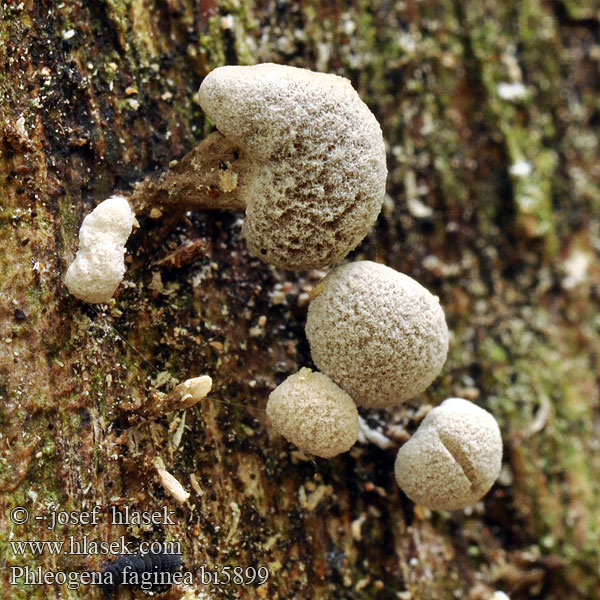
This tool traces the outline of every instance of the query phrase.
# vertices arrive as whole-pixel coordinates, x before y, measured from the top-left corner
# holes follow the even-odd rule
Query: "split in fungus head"
[[[466,400],[458,398],[450,398],[429,412],[411,439],[400,448],[395,465],[395,475],[398,485],[410,499],[417,503],[435,510],[457,510],[471,505],[487,493],[499,475],[502,459],[502,440],[497,422],[489,412]]]

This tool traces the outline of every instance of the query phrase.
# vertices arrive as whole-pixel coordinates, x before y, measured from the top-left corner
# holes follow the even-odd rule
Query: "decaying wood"
[[[21,565],[73,572],[99,567],[107,556],[15,555],[9,541],[81,538],[112,541],[179,540],[187,569],[199,576],[201,566],[267,566],[272,576],[264,586],[219,586],[172,590],[168,598],[337,598],[497,600],[499,591],[518,599],[580,600],[599,597],[600,324],[599,12],[594,1],[492,0],[397,2],[134,0],[19,2],[0,2],[0,287],[0,558],[0,590],[10,600],[101,597],[99,589],[9,585],[10,568]],[[61,281],[75,251],[80,221],[98,202],[164,170],[205,138],[208,130],[194,96],[204,75],[216,65],[273,61],[346,75],[381,121],[388,147],[388,197],[374,232],[350,258],[379,260],[412,276],[439,296],[454,335],[443,374],[422,397],[390,414],[362,413],[368,427],[393,441],[388,450],[368,442],[333,460],[312,460],[288,445],[270,429],[263,410],[269,393],[285,377],[312,362],[303,330],[309,293],[323,273],[285,274],[250,257],[241,238],[240,214],[198,211],[180,219],[169,207],[161,219],[144,219],[130,240],[126,280],[108,306],[88,307],[69,295]],[[462,513],[435,513],[413,505],[398,491],[393,478],[394,453],[430,407],[450,396],[464,396],[492,411],[501,424],[506,453],[500,480],[480,504]],[[196,406],[152,420],[132,416],[152,393],[165,393],[197,372],[211,375],[214,391]],[[153,511],[164,505],[175,512],[175,525],[113,525],[105,516],[112,506]],[[98,526],[65,525],[51,531],[32,515],[49,516],[52,506],[67,511],[103,509]],[[154,465],[161,464],[191,497],[178,503],[161,484]],[[21,526],[9,521],[10,509],[24,505],[33,517]]]

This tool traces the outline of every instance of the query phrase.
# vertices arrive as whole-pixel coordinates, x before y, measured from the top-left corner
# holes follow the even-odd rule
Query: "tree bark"
[[[0,1],[0,265],[0,504],[1,598],[101,598],[99,587],[10,584],[13,567],[41,567],[44,572],[97,570],[113,554],[17,554],[10,542],[29,540],[151,540],[181,541],[185,570],[194,573],[194,586],[172,588],[169,598],[266,598],[489,599],[499,590],[516,599],[598,598],[600,551],[600,329],[599,6],[592,0],[466,0],[381,1],[113,0],[56,2]],[[443,374],[424,395],[391,413],[364,412],[365,419],[395,442],[392,450],[361,443],[335,460],[310,459],[285,442],[271,429],[263,411],[270,391],[288,375],[312,363],[304,332],[308,293],[323,273],[283,273],[248,256],[241,234],[241,213],[199,212],[143,220],[129,242],[127,278],[109,305],[94,307],[75,300],[63,286],[64,273],[75,252],[81,219],[99,202],[185,155],[209,130],[193,97],[204,75],[215,66],[272,61],[348,76],[381,122],[388,145],[388,198],[374,231],[350,258],[378,260],[412,276],[440,297],[454,338]],[[434,513],[411,503],[396,487],[392,473],[396,449],[417,427],[426,410],[449,396],[465,396],[491,411],[501,424],[505,449],[503,472],[491,492],[471,510]],[[180,381],[205,373],[213,378],[213,393],[192,408],[148,420],[148,403]],[[201,567],[266,566],[271,573],[267,584],[201,586]],[[175,525],[125,526],[110,523],[111,506],[136,510],[173,509]],[[88,511],[100,506],[99,524],[48,527],[51,510]],[[157,464],[174,476],[191,495],[183,505],[173,498],[158,475]],[[30,520],[19,525],[10,514],[15,507],[26,507]],[[144,597],[127,588],[119,598]]]

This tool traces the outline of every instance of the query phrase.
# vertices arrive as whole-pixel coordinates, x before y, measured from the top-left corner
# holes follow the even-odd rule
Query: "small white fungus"
[[[502,440],[497,422],[489,412],[466,400],[458,398],[450,398],[429,412],[413,436],[399,451],[395,465],[395,475],[397,483],[404,493],[414,502],[434,510],[457,510],[471,505],[488,492],[500,473],[502,456]]]
[[[124,258],[125,246],[135,221],[135,217],[126,199],[121,196],[112,196],[98,205],[83,221],[79,234],[79,249],[75,259],[68,268],[65,278],[65,283],[70,292],[78,298],[91,303],[101,303],[109,300],[122,280],[125,272]]]
[[[329,458],[346,451],[357,441],[359,429],[357,408],[351,398],[325,375],[303,367],[299,372],[289,377],[270,394],[266,410],[271,423],[281,435],[304,451],[324,458]]]
[[[165,469],[155,464],[155,468],[161,484],[166,491],[176,500],[180,503],[185,503],[190,496],[190,493],[185,490],[180,482],[170,473]]]
[[[178,385],[169,396],[169,402],[170,410],[179,410],[191,407],[207,396],[210,392],[212,388],[212,380],[210,376],[204,375],[197,377],[188,379]]]
[[[515,163],[511,165],[509,169],[509,173],[513,176],[522,178],[527,177],[532,173],[533,168],[531,163],[527,161],[522,160]]]
[[[497,87],[498,94],[502,99],[510,101],[516,101],[521,99],[528,95],[528,90],[526,86],[522,83],[518,82],[511,83],[505,82],[501,82]]]
[[[585,281],[588,276],[588,271],[592,261],[592,256],[588,253],[576,249],[561,265],[563,271],[565,275],[561,282],[562,287],[567,290],[573,289]]]

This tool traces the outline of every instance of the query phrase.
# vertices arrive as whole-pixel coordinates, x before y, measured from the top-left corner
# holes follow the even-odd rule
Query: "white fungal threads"
[[[250,66],[228,66],[215,69],[203,81],[198,94],[201,107],[213,121],[221,134],[240,148],[249,165],[246,182],[235,191],[247,208],[243,229],[250,252],[264,261],[289,270],[306,270],[335,264],[356,247],[372,227],[380,211],[384,196],[387,171],[384,141],[379,123],[346,78],[273,63]]]
[[[439,300],[413,279],[386,266],[368,261],[361,261],[335,268],[314,290],[307,317],[306,334],[310,345],[312,358],[319,369],[330,377],[362,407],[382,408],[396,405],[424,391],[439,374],[445,362],[448,349],[448,330]]]
[[[386,450],[393,446],[393,442],[386,436],[382,433],[370,427],[366,421],[359,415],[359,430],[358,441],[365,443],[369,442],[374,444],[383,450]]]
[[[429,412],[411,439],[400,448],[395,465],[395,477],[400,488],[414,502],[435,510],[455,510],[465,508],[480,499],[491,487],[500,473],[502,457],[502,440],[497,422],[489,412],[464,399],[452,398],[446,400],[438,407]]]
[[[125,246],[135,221],[135,217],[126,199],[121,196],[112,196],[98,205],[83,221],[79,234],[79,249],[75,259],[68,268],[65,278],[65,283],[70,292],[78,298],[91,303],[101,303],[109,300],[122,280],[125,272],[124,258]]]
[[[309,453],[325,458],[329,458],[346,451],[357,441],[359,429],[357,408],[351,398],[325,375],[303,367],[298,373],[290,376],[270,394],[266,410],[271,423],[280,434],[299,448]]]

